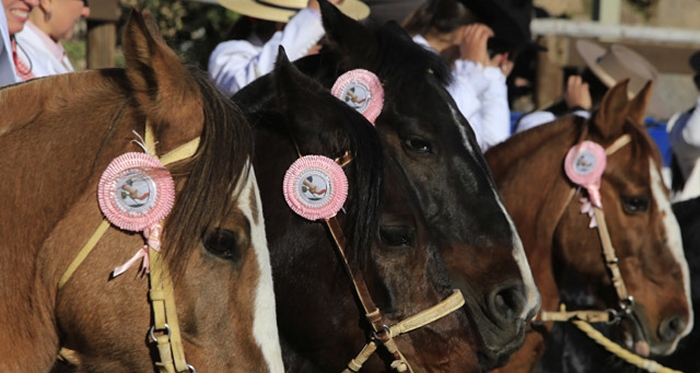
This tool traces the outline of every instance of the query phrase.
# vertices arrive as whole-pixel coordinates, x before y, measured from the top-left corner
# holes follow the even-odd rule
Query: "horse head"
[[[387,329],[407,365],[418,371],[479,371],[467,317],[462,312],[451,313],[460,306],[449,282],[444,263],[412,197],[404,191],[407,181],[392,162],[385,163],[377,130],[364,117],[335,97],[318,83],[302,74],[281,53],[273,74],[260,78],[232,97],[245,111],[249,121],[255,124],[256,146],[255,167],[260,177],[272,182],[260,185],[272,261],[280,332],[287,371],[340,371],[353,359],[367,371],[384,371],[397,361],[395,353],[383,348],[386,344],[375,345]],[[281,187],[295,165],[311,156],[321,156],[339,163],[348,182],[348,198],[336,217],[316,219],[304,218],[291,209]],[[380,354],[365,361],[356,356],[369,340]],[[376,324],[365,315],[372,314],[372,304],[378,308],[382,321]],[[434,322],[427,323],[426,309],[435,316]],[[342,232],[332,227],[336,219]]]
[[[385,100],[381,113],[375,122],[386,154],[407,178],[409,189],[437,242],[440,253],[447,264],[452,283],[463,291],[466,298],[468,315],[472,318],[483,345],[479,352],[485,369],[500,364],[522,344],[526,323],[538,309],[539,299],[518,233],[504,208],[469,124],[459,111],[445,88],[451,76],[449,68],[442,58],[414,43],[398,25],[390,23],[374,31],[346,17],[326,2],[321,2],[324,24],[330,45],[329,51],[300,60],[296,65],[329,88],[341,73],[359,68],[371,71],[377,75],[383,87]]]
[[[206,371],[283,371],[275,314],[272,280],[258,189],[250,163],[252,138],[248,124],[233,103],[208,82],[205,73],[187,70],[156,31],[148,15],[134,11],[127,25],[124,40],[126,68],[93,71],[50,77],[0,90],[4,124],[12,126],[0,138],[6,184],[0,215],[2,238],[2,283],[17,285],[2,290],[0,339],[4,358],[0,364],[7,371],[50,372],[59,351],[82,371],[120,372],[129,371],[153,371],[158,364],[174,372],[195,369]],[[138,275],[141,256],[150,260],[142,262],[148,278]],[[124,272],[117,276],[111,271],[122,262]],[[12,192],[13,188],[26,191],[23,197]],[[121,208],[105,208],[103,204],[118,204]],[[104,184],[108,193],[97,193]],[[23,268],[21,275],[11,267]]]
[[[561,303],[566,304],[567,315],[585,319],[590,315],[610,314],[605,320],[622,322],[618,337],[629,348],[641,354],[667,354],[673,351],[679,339],[688,333],[693,324],[688,269],[683,252],[679,228],[670,205],[668,191],[661,177],[661,155],[642,124],[644,112],[651,90],[651,82],[633,99],[629,100],[625,81],[610,89],[590,120],[569,116],[515,136],[486,154],[507,207],[519,228],[543,301],[542,309],[548,313],[555,312]],[[522,358],[531,359],[528,352],[524,352]]]

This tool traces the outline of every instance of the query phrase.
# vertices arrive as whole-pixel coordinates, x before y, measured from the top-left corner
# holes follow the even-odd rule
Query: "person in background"
[[[670,146],[672,151],[671,168],[671,178],[672,200],[677,201],[686,200],[700,195],[700,167],[698,167],[698,159],[700,159],[700,97],[698,97],[694,105],[688,110],[674,114],[667,123],[666,129]],[[691,55],[689,62],[690,66],[695,72],[693,79],[696,89],[700,92],[700,50]]]
[[[577,51],[587,65],[581,74],[569,76],[562,99],[546,108],[523,115],[516,125],[515,132],[521,132],[545,123],[550,122],[561,116],[571,114],[589,118],[591,111],[597,109],[607,91],[618,82],[624,79],[630,79],[628,85],[628,97],[633,97],[645,86],[648,81],[656,81],[658,77],[658,70],[642,56],[630,49],[620,44],[612,44],[607,49],[592,41],[581,39],[576,42]],[[668,108],[662,98],[653,92],[647,111],[648,115],[658,118],[668,118]]]
[[[259,77],[272,71],[280,44],[284,47],[289,59],[293,61],[309,54],[316,53],[320,49],[319,42],[325,33],[322,23],[318,0],[278,0],[275,4],[252,0],[219,0],[219,4],[242,15],[232,28],[231,39],[216,46],[209,59],[208,68],[209,74],[222,91],[233,94]],[[358,20],[367,18],[370,7],[358,0],[328,0],[348,16]]]
[[[0,86],[4,86],[22,81],[15,68],[15,61],[17,56],[14,39],[14,35],[22,30],[28,18],[28,15],[32,8],[38,5],[38,0],[2,0],[3,10],[0,15]]]
[[[461,112],[469,122],[483,151],[496,144],[501,142],[510,136],[510,113],[507,94],[506,77],[513,67],[512,58],[517,48],[503,43],[491,26],[483,23],[490,15],[482,1],[429,0],[413,12],[402,25],[412,36],[414,41],[442,55],[452,67],[454,80],[447,88]],[[485,0],[487,4],[492,0]]]
[[[29,15],[29,20],[22,31],[15,35],[19,58],[35,78],[75,71],[60,41],[71,38],[78,22],[82,19],[89,16],[90,10],[87,0],[40,0],[39,5],[32,10]]]

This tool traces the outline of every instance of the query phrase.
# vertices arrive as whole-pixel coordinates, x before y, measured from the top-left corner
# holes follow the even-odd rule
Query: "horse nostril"
[[[677,338],[683,331],[687,325],[687,321],[682,316],[675,315],[665,320],[660,324],[658,332],[660,339],[665,342],[671,342]]]
[[[493,293],[491,305],[491,310],[496,318],[501,322],[509,323],[518,319],[521,315],[525,307],[527,296],[523,285],[513,285],[500,288]]]

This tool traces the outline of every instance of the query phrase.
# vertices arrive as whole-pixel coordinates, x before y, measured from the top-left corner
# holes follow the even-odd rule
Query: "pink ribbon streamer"
[[[150,262],[149,247],[154,249],[155,251],[160,252],[161,244],[160,238],[163,230],[162,224],[158,223],[151,227],[143,230],[143,235],[146,240],[146,244],[142,248],[138,250],[136,254],[126,262],[113,270],[112,277],[117,277],[126,271],[140,259],[142,259],[141,267],[139,271],[140,276],[150,273]]]
[[[586,214],[591,218],[590,222],[588,226],[590,228],[594,228],[598,226],[597,220],[595,216],[594,210],[594,206],[589,199],[584,197],[579,199],[582,204],[581,209],[579,213]],[[598,199],[600,196],[598,193]],[[590,196],[590,191],[589,194]]]

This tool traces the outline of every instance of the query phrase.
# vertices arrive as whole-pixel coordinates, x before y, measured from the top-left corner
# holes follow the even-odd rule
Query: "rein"
[[[399,322],[393,325],[388,326],[384,316],[373,300],[362,274],[351,267],[346,254],[347,241],[336,217],[326,219],[325,223],[330,232],[343,264],[352,282],[354,290],[362,305],[365,316],[372,328],[370,339],[357,356],[349,362],[343,373],[358,372],[366,361],[375,353],[379,345],[383,346],[394,358],[389,367],[398,372],[414,372],[403,354],[399,350],[394,338],[429,324],[461,308],[465,302],[462,293],[457,289],[453,290],[453,294],[434,306]],[[344,156],[335,160],[342,167],[352,161],[352,157],[347,151]],[[300,157],[300,153],[296,144],[294,144]]]
[[[149,286],[149,295],[153,317],[153,324],[150,328],[149,333],[150,337],[157,345],[160,357],[160,362],[154,362],[160,373],[196,372],[195,368],[187,363],[185,359],[179,325],[177,318],[173,284],[171,277],[160,252],[152,246],[150,242],[158,242],[162,232],[162,220],[155,229],[151,229],[147,240],[148,254],[150,261]],[[81,264],[93,250],[111,224],[104,218],[96,230],[64,272],[59,281],[57,287],[59,292]],[[164,166],[193,156],[199,145],[200,138],[196,138],[163,155],[160,159]],[[152,128],[147,121],[145,139],[145,149],[151,149],[155,143]],[[76,354],[67,349],[62,348],[59,356],[73,364],[76,359]]]

